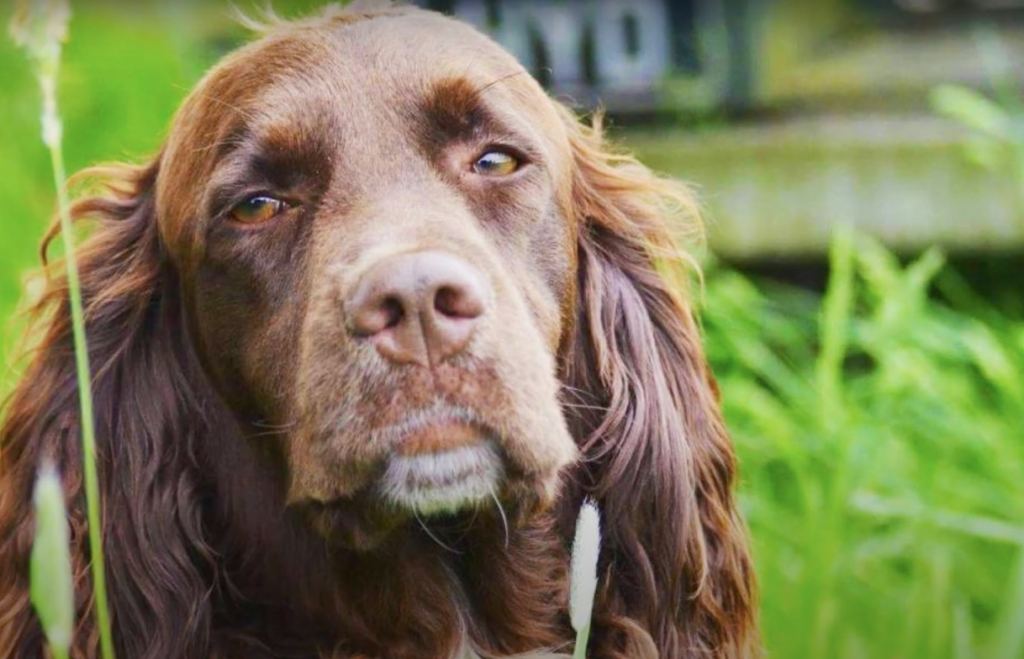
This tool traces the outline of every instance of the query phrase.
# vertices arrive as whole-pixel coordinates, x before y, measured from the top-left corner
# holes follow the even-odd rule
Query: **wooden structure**
[[[631,113],[661,118],[642,130],[625,130],[619,135],[655,168],[697,183],[712,217],[711,239],[716,252],[740,258],[823,254],[834,222],[852,223],[900,250],[913,251],[934,242],[953,250],[1017,249],[1024,244],[1024,194],[1019,180],[973,166],[962,156],[972,137],[964,127],[936,116],[928,101],[929,92],[938,84],[954,82],[984,89],[994,76],[1009,75],[1024,81],[1024,0],[494,0],[421,0],[421,4],[457,15],[491,32],[560,97],[582,107],[604,105],[624,124]],[[988,24],[1000,52],[986,52],[977,39],[976,24]],[[706,121],[693,131],[692,116],[714,117],[721,112],[741,116],[742,121]],[[690,129],[679,128],[673,117],[690,115]]]

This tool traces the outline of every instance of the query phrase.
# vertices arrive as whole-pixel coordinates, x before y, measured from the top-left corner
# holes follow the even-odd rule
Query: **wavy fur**
[[[692,312],[682,295],[695,261],[678,248],[671,232],[699,234],[699,221],[692,194],[681,184],[657,177],[631,157],[613,154],[605,145],[599,115],[591,129],[581,127],[568,115],[576,158],[575,205],[580,225],[577,326],[565,355],[564,378],[570,391],[584,396],[585,405],[573,408],[574,434],[580,438],[586,459],[575,479],[578,491],[599,501],[607,529],[597,642],[616,649],[615,657],[746,657],[756,655],[755,593],[744,528],[738,517],[732,492],[736,470],[735,458],[719,409],[716,386],[706,363]]]

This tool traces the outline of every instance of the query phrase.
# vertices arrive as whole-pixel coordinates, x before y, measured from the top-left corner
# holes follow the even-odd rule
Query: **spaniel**
[[[588,127],[551,99],[510,55],[469,25],[428,11],[379,3],[360,3],[296,21],[269,20],[258,39],[219,62],[183,102],[158,153],[144,165],[95,168],[84,174],[103,185],[75,202],[72,217],[93,227],[79,257],[91,358],[108,586],[117,656],[123,659],[430,659],[557,655],[572,652],[567,569],[575,517],[583,499],[594,499],[603,515],[599,579],[588,656],[598,659],[740,658],[758,655],[753,571],[734,496],[735,460],[685,288],[688,258],[673,246],[672,234],[698,230],[689,192],[606,147],[599,121]],[[67,282],[50,263],[46,291],[34,310],[37,339],[25,374],[5,407],[0,468],[0,657],[44,657],[44,639],[29,600],[28,565],[34,530],[30,491],[42,461],[55,461],[66,489],[78,612],[73,658],[98,656],[81,467],[80,430]]]

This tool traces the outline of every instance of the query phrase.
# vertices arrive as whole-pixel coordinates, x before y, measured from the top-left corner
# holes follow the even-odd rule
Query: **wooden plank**
[[[711,248],[726,257],[741,258],[824,254],[833,225],[845,222],[878,237],[894,249],[911,252],[934,243],[953,251],[994,250],[1024,247],[1024,193],[1007,177],[996,176],[965,160],[962,152],[967,135],[954,124],[932,117],[886,117],[792,119],[783,123],[700,133],[671,129],[636,130],[620,133],[623,143],[654,169],[695,183],[710,220],[709,237]]]

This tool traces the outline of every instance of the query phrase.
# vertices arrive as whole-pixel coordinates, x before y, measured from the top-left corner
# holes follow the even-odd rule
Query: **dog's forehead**
[[[175,141],[204,145],[210,150],[243,132],[257,132],[262,128],[289,123],[297,127],[335,115],[350,124],[358,123],[359,112],[399,116],[403,107],[423,101],[436,89],[439,82],[462,81],[465,87],[477,89],[492,105],[529,118],[547,136],[559,134],[561,120],[543,90],[514,57],[485,35],[466,23],[431,12],[411,9],[403,13],[352,21],[332,20],[274,28],[266,36],[227,57],[202,80],[179,111],[169,142],[170,151],[177,151]]]
[[[440,68],[445,71],[451,68],[485,71],[500,75],[522,71],[521,65],[508,53],[490,38],[467,23],[432,12],[417,10],[412,10],[399,15],[338,24],[326,23],[313,31],[330,43],[339,57],[353,65],[355,70],[370,69],[379,72],[390,71],[406,80],[419,76],[429,77]]]
[[[432,12],[412,9],[402,13],[352,21],[328,20],[273,29],[268,35],[233,54],[209,73],[181,108],[168,139],[157,193],[165,239],[173,244],[187,239],[188,219],[203,215],[197,192],[206,187],[222,153],[246,141],[284,145],[284,150],[302,154],[312,146],[337,155],[332,166],[359,163],[359,177],[373,179],[375,168],[388,168],[387,154],[408,153],[393,147],[426,125],[422,109],[443,90],[448,92],[440,106],[459,112],[459,98],[476,98],[522,134],[534,136],[540,149],[558,159],[568,152],[567,134],[557,111],[539,85],[513,56],[470,25]]]
[[[488,37],[466,23],[431,12],[412,10],[403,14],[351,22],[325,23],[275,36],[256,44],[249,54],[235,63],[242,77],[251,77],[250,70],[265,71],[266,95],[253,97],[258,106],[282,109],[292,105],[302,110],[317,102],[332,104],[338,111],[351,116],[363,107],[378,113],[400,110],[402,105],[420,102],[434,91],[439,81],[462,80],[468,86],[483,91],[494,104],[514,106],[518,110],[538,115],[539,120],[551,120],[555,116],[548,109],[544,92],[517,60]]]

